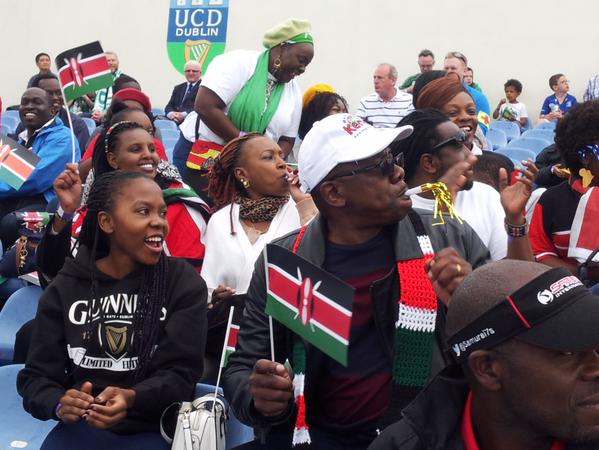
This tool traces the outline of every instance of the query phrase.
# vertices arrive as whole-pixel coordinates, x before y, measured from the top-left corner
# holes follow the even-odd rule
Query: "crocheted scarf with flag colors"
[[[408,216],[414,228],[423,257],[396,262],[400,281],[399,311],[395,334],[395,351],[393,365],[393,396],[412,398],[426,383],[430,374],[437,310],[437,297],[425,270],[425,262],[435,256],[432,244],[419,215],[411,210]],[[299,336],[295,336],[293,348],[294,390],[297,413],[292,443],[293,445],[310,444],[309,427],[306,418],[306,408],[304,396],[304,383],[306,371],[306,346]],[[291,251],[296,252],[305,230],[305,225],[300,231]]]

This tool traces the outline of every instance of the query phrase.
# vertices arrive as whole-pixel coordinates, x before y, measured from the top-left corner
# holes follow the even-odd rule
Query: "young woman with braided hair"
[[[161,188],[167,205],[167,218],[171,231],[166,241],[165,252],[170,255],[185,258],[199,271],[204,257],[204,246],[202,239],[211,210],[194,192],[181,182],[177,169],[165,161],[159,161],[151,136],[143,126],[138,116],[144,115],[143,111],[133,110],[124,110],[114,116],[114,122],[101,136],[96,145],[93,160],[93,173],[83,187],[76,165],[68,165],[63,173],[55,180],[54,189],[59,200],[59,207],[56,216],[48,226],[37,252],[37,260],[40,271],[48,278],[54,277],[60,269],[69,253],[71,236],[76,238],[86,212],[85,205],[88,191],[93,182],[93,178],[112,171],[121,170],[137,171],[153,178]]]
[[[25,367],[18,376],[18,391],[23,396],[25,409],[40,420],[54,419],[60,421],[41,446],[45,449],[66,448],[169,448],[157,432],[161,413],[170,404],[190,397],[203,369],[203,357],[206,335],[206,286],[200,276],[183,260],[165,256],[163,246],[169,227],[166,218],[166,205],[159,187],[155,181],[139,172],[113,171],[100,177],[93,185],[87,203],[87,211],[79,237],[80,246],[76,258],[68,260],[62,270],[41,297],[31,347]]]
[[[316,208],[309,195],[300,192],[296,174],[289,170],[283,158],[282,150],[276,142],[264,136],[253,133],[233,140],[227,144],[211,169],[208,190],[218,210],[211,218],[206,233],[206,252],[201,274],[207,283],[213,303],[226,298],[235,293],[242,294],[247,290],[256,258],[268,242],[298,228],[316,214]]]

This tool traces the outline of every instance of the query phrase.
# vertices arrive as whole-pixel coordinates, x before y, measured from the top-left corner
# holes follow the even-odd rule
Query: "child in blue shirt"
[[[560,118],[571,108],[577,104],[576,98],[568,93],[569,89],[569,82],[563,74],[556,74],[550,77],[549,82],[550,87],[554,92],[554,94],[547,97],[543,104],[540,115],[540,119],[551,120],[556,120]]]

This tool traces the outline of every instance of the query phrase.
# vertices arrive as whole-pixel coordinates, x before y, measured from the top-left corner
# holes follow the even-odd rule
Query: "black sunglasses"
[[[453,137],[446,139],[432,147],[432,151],[438,150],[446,146],[452,145],[457,147],[458,145],[460,146],[464,145],[467,139],[467,131],[460,129]]]
[[[394,170],[396,165],[403,167],[404,163],[404,154],[400,153],[394,156],[391,152],[388,152],[380,161],[376,163],[369,166],[364,167],[355,169],[350,172],[334,175],[330,180],[337,178],[357,175],[361,173],[365,173],[376,169],[380,169],[382,176],[389,176]]]

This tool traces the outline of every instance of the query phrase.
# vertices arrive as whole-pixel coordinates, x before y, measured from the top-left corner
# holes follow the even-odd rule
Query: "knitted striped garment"
[[[422,255],[421,257],[397,262],[397,266],[400,283],[400,295],[398,301],[398,318],[395,325],[395,351],[392,371],[393,387],[393,396],[412,396],[425,385],[430,375],[437,310],[437,297],[425,270],[425,262],[435,256],[432,244],[419,215],[411,209],[408,216],[415,230]],[[293,347],[294,391],[297,413],[293,436],[292,445],[310,444],[309,426],[305,414],[306,408],[304,394],[306,368],[306,350],[304,342],[299,336],[295,336]],[[291,250],[295,253],[307,227],[303,225]]]

